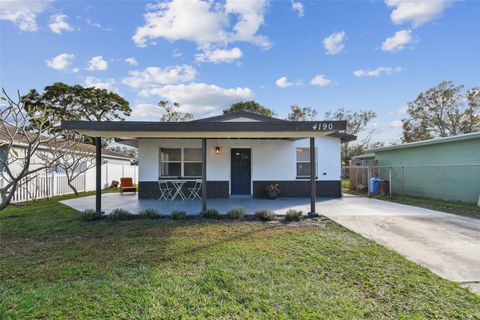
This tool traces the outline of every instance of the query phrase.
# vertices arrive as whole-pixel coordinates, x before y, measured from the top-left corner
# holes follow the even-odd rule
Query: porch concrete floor
[[[201,200],[185,200],[163,201],[155,199],[138,199],[137,195],[131,194],[107,193],[102,195],[102,210],[106,213],[110,213],[113,209],[118,208],[125,209],[133,213],[137,213],[148,208],[154,208],[163,214],[169,214],[174,210],[180,210],[184,211],[189,215],[200,214],[202,205]],[[218,209],[222,214],[233,208],[244,208],[246,214],[254,214],[255,211],[263,209],[271,210],[275,215],[284,215],[290,209],[302,210],[306,215],[310,210],[310,198],[279,198],[275,200],[263,199],[253,199],[250,197],[234,197],[230,198],[214,198],[208,199],[208,207]],[[95,195],[85,197],[61,201],[62,203],[79,211],[95,208]],[[317,198],[317,202],[326,200],[328,199]]]

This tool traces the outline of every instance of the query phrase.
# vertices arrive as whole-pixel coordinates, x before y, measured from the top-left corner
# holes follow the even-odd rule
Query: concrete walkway
[[[435,273],[447,279],[458,282],[480,294],[480,220],[417,207],[390,202],[349,195],[344,195],[344,198],[321,202],[317,211],[349,229],[390,248],[400,253],[409,259],[428,268]]]

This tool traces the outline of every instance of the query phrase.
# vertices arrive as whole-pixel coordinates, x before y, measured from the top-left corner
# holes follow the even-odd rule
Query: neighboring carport
[[[385,201],[350,195],[345,195],[340,199],[336,199],[323,202],[318,212],[326,216],[345,227],[394,250],[400,253],[409,259],[424,266],[440,276],[472,288],[475,292],[480,293],[480,220],[412,206]]]

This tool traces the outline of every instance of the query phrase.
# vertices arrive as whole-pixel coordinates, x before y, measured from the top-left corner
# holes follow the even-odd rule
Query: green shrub
[[[300,221],[302,217],[303,213],[301,210],[297,210],[292,209],[288,210],[285,216],[285,220],[290,221]]]
[[[153,219],[160,218],[161,216],[160,212],[156,209],[152,208],[148,208],[139,212],[139,213],[137,216],[137,218],[144,219]]]
[[[84,221],[90,221],[97,220],[101,219],[102,215],[102,214],[93,209],[88,209],[81,212],[81,214],[80,219]]]
[[[254,215],[259,219],[262,221],[269,221],[273,219],[273,212],[269,210],[267,210],[263,209],[265,210],[260,210],[256,211]]]
[[[230,209],[227,213],[228,217],[235,220],[241,220],[244,218],[245,214],[245,210],[242,208],[232,208],[234,209]]]
[[[170,218],[174,220],[182,220],[186,219],[186,213],[185,211],[181,211],[175,210],[176,211],[172,211],[170,215]]]
[[[112,210],[110,214],[108,216],[108,220],[115,221],[125,221],[134,219],[135,217],[132,213],[127,210],[119,208],[115,208],[117,209]]]
[[[218,217],[220,214],[219,210],[212,208],[210,209],[208,209],[202,212],[201,215],[205,218],[209,218],[213,219],[218,218]]]

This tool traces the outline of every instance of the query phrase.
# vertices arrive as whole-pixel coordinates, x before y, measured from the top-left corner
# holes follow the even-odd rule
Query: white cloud
[[[271,48],[271,43],[267,37],[262,35],[258,35],[257,32],[261,25],[263,25],[265,12],[268,4],[268,0],[245,1],[231,0],[226,0],[225,9],[226,13],[236,16],[237,20],[232,29],[234,30],[229,33],[228,41],[240,41],[249,42],[260,46],[265,49]]]
[[[284,88],[290,87],[293,86],[300,86],[302,85],[302,81],[290,82],[286,76],[283,76],[278,79],[277,79],[275,83],[277,87]]]
[[[385,3],[390,7],[394,8],[391,14],[391,20],[394,24],[411,23],[413,27],[417,27],[441,15],[446,7],[453,1],[449,0],[386,0]]]
[[[55,14],[50,17],[50,21],[49,26],[50,30],[55,33],[60,34],[64,31],[73,31],[74,29],[72,26],[65,21],[68,17],[67,15],[63,14]]]
[[[137,46],[144,47],[150,42],[158,38],[164,38],[170,41],[185,40],[195,42],[199,48],[209,48],[223,46],[235,41],[242,41],[256,44],[264,48],[269,48],[271,44],[267,37],[257,34],[258,30],[264,21],[264,16],[268,2],[267,0],[247,1],[226,0],[224,5],[212,1],[194,0],[171,0],[171,1],[148,6],[149,11],[144,15],[145,21],[144,25],[137,28],[132,39]]]
[[[126,63],[131,66],[137,66],[138,64],[138,63],[135,57],[130,57],[126,59],[125,58],[125,63]]]
[[[50,4],[50,0],[23,1],[15,0],[10,1],[0,1],[0,20],[5,20],[13,22],[20,30],[33,32],[38,30],[39,28],[36,21],[37,15],[45,11]]]
[[[208,50],[208,49],[201,53],[195,55],[195,60],[198,62],[210,62],[214,63],[225,62],[229,63],[242,57],[242,51],[236,47],[229,50],[227,49],[222,49]]]
[[[381,50],[389,52],[401,50],[405,48],[405,46],[412,42],[412,39],[411,30],[401,30],[401,31],[394,32],[396,33],[391,37],[389,37],[382,43]]]
[[[310,82],[311,85],[319,86],[322,87],[330,85],[332,82],[332,80],[326,78],[326,76],[322,74],[318,74],[320,75],[316,75]]]
[[[152,119],[156,119],[160,118],[161,111],[158,105],[154,104],[146,103],[139,103],[132,107],[132,111],[131,115],[135,117],[142,117]]]
[[[391,121],[389,124],[390,127],[395,128],[401,128],[403,126],[403,122],[400,120],[394,120],[396,121]]]
[[[48,67],[52,68],[57,70],[68,71],[69,67],[72,63],[75,57],[73,54],[63,53],[62,53],[49,60],[45,60]],[[75,72],[76,67],[73,71]]]
[[[187,65],[180,65],[178,66],[170,66],[165,68],[153,67],[148,67],[143,70],[135,70],[129,72],[129,77],[123,79],[122,83],[133,88],[142,88],[145,90],[151,87],[162,85],[194,80],[196,76],[196,70],[194,67]]]
[[[387,74],[389,75],[398,72],[402,71],[401,67],[379,67],[375,69],[363,69],[355,70],[353,74],[357,77],[377,77],[381,75],[382,74]]]
[[[101,24],[92,20],[92,19],[87,17],[85,20],[86,24],[92,27],[98,28],[105,31],[112,31],[112,29],[108,27],[105,27]]]
[[[104,60],[103,56],[95,56],[90,59],[89,62],[87,69],[87,70],[94,71],[96,70],[103,71],[107,70],[108,66],[108,62],[105,60]]]
[[[87,78],[86,76],[84,83],[86,87],[93,87],[101,89],[105,89],[109,91],[119,92],[117,88],[114,87],[115,83],[116,83],[114,79],[108,79],[103,81],[93,76],[88,76]]]
[[[176,48],[172,50],[172,56],[176,58],[178,58],[182,56],[182,52],[177,48]]]
[[[157,88],[153,88],[148,91],[147,95],[157,95],[165,98],[170,101],[180,103],[183,111],[190,112],[194,114],[198,114],[216,111],[236,102],[253,99],[254,95],[251,89],[245,87],[227,88],[223,88],[216,85],[203,83],[194,83],[185,84],[169,85]]]
[[[332,55],[336,54],[340,52],[345,48],[345,44],[343,42],[346,34],[344,31],[340,32],[333,33],[327,37],[323,40],[323,44],[327,54]]]
[[[390,110],[389,114],[396,114],[403,115],[407,113],[408,107],[406,104],[405,106],[395,109],[397,110],[391,111]]]
[[[292,10],[296,11],[299,17],[303,17],[304,15],[304,7],[302,3],[300,2],[296,2],[293,0],[291,2],[291,4]]]

